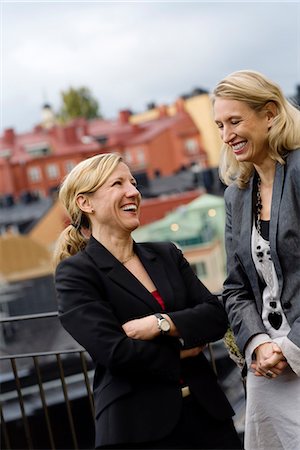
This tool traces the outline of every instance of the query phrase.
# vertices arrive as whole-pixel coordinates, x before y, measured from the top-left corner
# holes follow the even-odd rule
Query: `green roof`
[[[137,242],[154,241],[173,241],[184,247],[186,246],[206,244],[217,238],[224,242],[224,221],[225,215],[223,198],[209,194],[203,194],[188,204],[180,206],[174,211],[167,214],[164,218],[150,224],[142,226],[138,229],[134,231],[133,236]]]

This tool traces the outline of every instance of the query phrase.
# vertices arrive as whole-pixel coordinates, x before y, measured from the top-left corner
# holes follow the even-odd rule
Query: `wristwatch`
[[[161,334],[167,334],[170,330],[171,327],[169,321],[163,317],[160,313],[156,313],[155,315],[157,319],[157,322],[158,328]]]

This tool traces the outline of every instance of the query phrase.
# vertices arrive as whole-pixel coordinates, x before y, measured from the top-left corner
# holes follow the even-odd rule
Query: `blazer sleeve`
[[[172,246],[172,256],[175,261],[179,274],[183,281],[186,294],[186,304],[184,309],[168,313],[175,325],[183,341],[186,348],[190,348],[208,343],[222,338],[227,330],[228,324],[227,316],[224,308],[218,297],[210,292],[199,279],[182,253],[173,243]]]
[[[55,279],[60,320],[64,327],[80,345],[84,347],[91,356],[95,363],[108,369],[112,374],[132,377],[149,376],[162,380],[173,380],[178,381],[180,376],[180,347],[178,341],[171,338],[165,339],[159,337],[150,341],[135,340],[127,337],[114,313],[109,300],[101,289],[99,281],[99,274],[95,270],[92,263],[84,265],[87,261],[80,260],[74,256],[66,259],[59,264],[56,270]]]
[[[225,190],[225,197],[226,220],[225,229],[225,242],[227,261],[227,277],[224,283],[224,287],[222,295],[226,311],[239,348],[244,353],[247,344],[252,337],[261,333],[267,333],[257,308],[253,291],[244,267],[238,255],[237,248],[239,244],[240,235],[237,229],[234,229],[233,216],[233,204],[237,210],[241,210],[241,205],[236,197],[235,186],[231,186]],[[235,220],[238,224],[238,213]]]

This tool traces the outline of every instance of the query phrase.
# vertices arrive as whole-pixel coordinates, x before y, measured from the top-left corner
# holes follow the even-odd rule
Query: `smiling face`
[[[246,102],[220,97],[216,97],[214,105],[214,119],[220,131],[221,137],[224,143],[230,146],[236,158],[240,162],[250,162],[259,165],[268,157],[268,131],[272,123],[274,116],[271,104],[268,108],[268,104],[259,112],[252,109]]]
[[[101,236],[101,240],[107,236],[129,234],[138,227],[140,223],[139,219],[141,196],[136,187],[136,182],[131,173],[127,165],[122,162],[120,162],[112,173],[101,187],[92,194],[84,195],[80,198],[78,198],[78,202],[82,209],[89,214],[92,225],[92,235]]]

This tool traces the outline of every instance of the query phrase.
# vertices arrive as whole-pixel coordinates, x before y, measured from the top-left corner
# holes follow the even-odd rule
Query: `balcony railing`
[[[1,372],[1,444],[3,449],[83,449],[94,448],[94,408],[92,390],[92,382],[94,373],[93,364],[88,354],[74,342],[76,348],[54,351],[34,352],[18,354],[14,353],[0,356]],[[58,316],[58,312],[4,318],[0,320],[1,325],[9,324],[39,319],[54,318]],[[216,372],[219,361],[214,358],[222,348],[209,346],[207,351]],[[226,384],[236,384],[236,380],[226,378]]]
[[[76,348],[71,350],[38,352],[0,356],[1,372],[1,410],[2,448],[8,449],[19,448],[47,448],[51,449],[64,448],[87,448],[86,442],[90,442],[90,448],[93,448],[93,424],[94,410],[92,390],[93,368],[88,354],[81,348]],[[56,317],[58,312],[53,313],[38,314],[0,319],[1,324],[17,322],[27,320]],[[84,419],[85,423],[85,428],[89,430],[90,437],[82,438],[82,432],[77,421]],[[85,409],[81,412],[78,418],[78,407],[75,403],[80,400]]]

